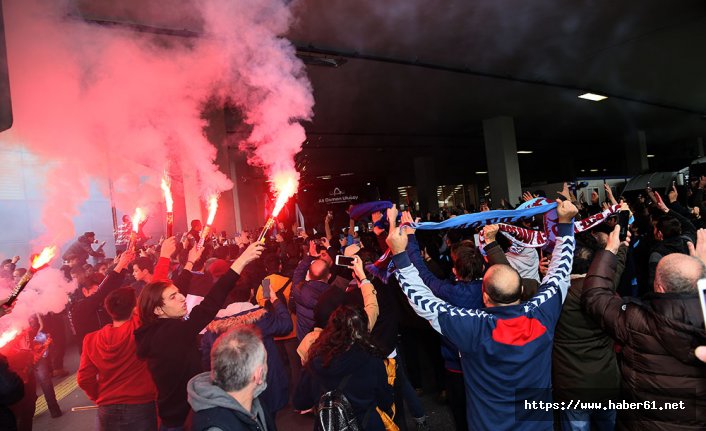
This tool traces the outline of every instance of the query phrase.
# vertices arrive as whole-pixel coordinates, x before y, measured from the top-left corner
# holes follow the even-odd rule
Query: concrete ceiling
[[[570,162],[573,173],[598,164],[610,174],[624,173],[624,141],[636,138],[638,129],[646,132],[648,152],[659,155],[653,167],[678,168],[690,158],[688,147],[706,134],[706,54],[706,3],[700,0],[563,1],[475,0],[295,0],[291,4],[295,20],[287,36],[302,54],[346,60],[339,68],[307,66],[316,102],[314,120],[306,125],[309,138],[304,147],[303,160],[312,176],[356,171],[369,177],[397,174],[401,183],[413,182],[412,158],[420,154],[435,157],[436,171],[447,181],[456,183],[472,180],[473,172],[486,167],[481,120],[501,115],[514,116],[519,149],[534,150],[534,154],[520,158],[523,181],[557,180],[553,167],[562,153]],[[102,2],[76,1],[84,15],[109,19],[126,19],[151,25],[199,31],[199,17],[182,11],[188,0],[146,1]],[[585,89],[611,96],[599,104],[576,98]]]

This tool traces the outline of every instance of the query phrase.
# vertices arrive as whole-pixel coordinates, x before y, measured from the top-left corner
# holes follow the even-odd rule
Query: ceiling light
[[[342,177],[347,176],[351,176],[355,174],[353,173],[344,173],[339,175]]]
[[[485,171],[477,171],[474,173],[480,175],[484,174],[486,174],[489,172]]]
[[[645,157],[649,158],[653,158],[656,156],[653,154],[647,154],[647,156]]]
[[[590,169],[590,172],[598,172],[598,169]]]
[[[367,182],[366,185],[369,186],[372,184],[369,182]]]
[[[517,154],[531,154],[534,152],[531,150],[519,150],[518,149]]]
[[[591,93],[585,93],[577,97],[584,99],[598,102],[603,100],[607,98],[607,96]]]
[[[327,175],[323,176],[317,176],[317,179],[322,179],[327,180],[332,178],[332,176],[330,175]]]
[[[581,169],[580,172],[585,172],[586,170],[585,169]]]

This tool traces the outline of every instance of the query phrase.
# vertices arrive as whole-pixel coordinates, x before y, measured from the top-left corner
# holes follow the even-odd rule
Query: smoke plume
[[[14,120],[11,130],[0,135],[0,146],[22,145],[48,166],[44,187],[43,228],[34,246],[62,245],[76,235],[72,221],[89,194],[90,179],[98,182],[106,196],[111,183],[113,200],[119,212],[131,214],[136,206],[163,206],[160,179],[168,166],[197,183],[202,198],[230,189],[233,183],[213,164],[218,150],[205,139],[204,106],[213,106],[213,102],[238,106],[253,133],[241,143],[241,149],[249,151],[249,162],[263,168],[271,179],[283,174],[297,179],[293,157],[300,149],[305,137],[299,121],[311,119],[313,99],[310,83],[292,45],[282,37],[293,20],[284,0],[234,0],[143,2],[22,0],[3,2]],[[46,286],[45,291],[31,290],[22,294],[13,314],[12,322],[27,321],[26,303],[39,313],[61,309],[72,286],[57,280],[42,282],[56,272],[46,270],[36,276],[30,286]],[[191,30],[196,36],[168,35],[137,31],[134,25],[98,25],[93,18],[156,27],[164,25]]]

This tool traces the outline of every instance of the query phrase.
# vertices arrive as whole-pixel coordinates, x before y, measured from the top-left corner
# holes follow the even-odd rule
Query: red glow
[[[145,218],[146,216],[144,212],[141,208],[137,207],[135,210],[132,221],[133,227],[133,232],[138,233],[140,224]]]
[[[1,335],[0,336],[0,348],[4,347],[4,346],[15,338],[19,332],[19,330],[15,329],[10,329],[6,331]]]
[[[297,186],[295,174],[291,175],[284,173],[277,175],[273,178],[273,182],[277,198],[275,206],[272,213],[272,217],[276,217],[282,209],[290,197],[294,195]]]
[[[56,246],[52,246],[50,247],[45,247],[40,254],[36,255],[32,260],[31,269],[38,270],[47,265],[53,258],[57,254],[58,250]]]
[[[166,206],[166,212],[173,212],[173,200],[171,191],[170,186],[171,188],[171,182],[169,177],[166,174],[161,181],[161,188],[164,193],[165,200]]]
[[[218,207],[218,195],[211,195],[208,200],[208,216],[207,223],[205,223],[209,226],[213,224]]]

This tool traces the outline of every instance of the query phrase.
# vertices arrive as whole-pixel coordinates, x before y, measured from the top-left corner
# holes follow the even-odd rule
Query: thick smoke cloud
[[[111,181],[115,205],[120,212],[131,214],[136,206],[163,206],[159,184],[165,168],[194,179],[203,198],[232,188],[232,182],[213,164],[218,151],[204,136],[204,107],[225,104],[239,106],[247,123],[252,126],[252,135],[241,143],[252,164],[262,167],[270,178],[285,174],[297,178],[293,158],[306,138],[299,121],[312,117],[313,95],[303,67],[290,43],[282,37],[293,19],[283,0],[225,0],[169,2],[170,8],[159,2],[129,2],[136,8],[128,11],[110,1],[86,2],[93,18],[102,8],[105,18],[135,15],[152,21],[140,23],[157,27],[165,23],[158,16],[161,10],[168,15],[166,21],[183,18],[199,36],[195,37],[169,36],[137,31],[130,27],[98,25],[81,18],[80,2],[68,1],[27,0],[3,2],[14,118],[14,126],[0,135],[0,145],[25,147],[48,165],[42,218],[44,230],[33,246],[64,245],[75,235],[72,219],[88,196],[90,180],[97,180],[106,195]],[[44,302],[45,294],[38,295],[32,309],[38,313],[59,309],[71,287],[56,280],[46,286],[63,294]],[[23,306],[31,294],[22,294],[11,320],[4,318],[2,323],[27,321]],[[31,283],[35,285],[50,274],[48,270]]]

